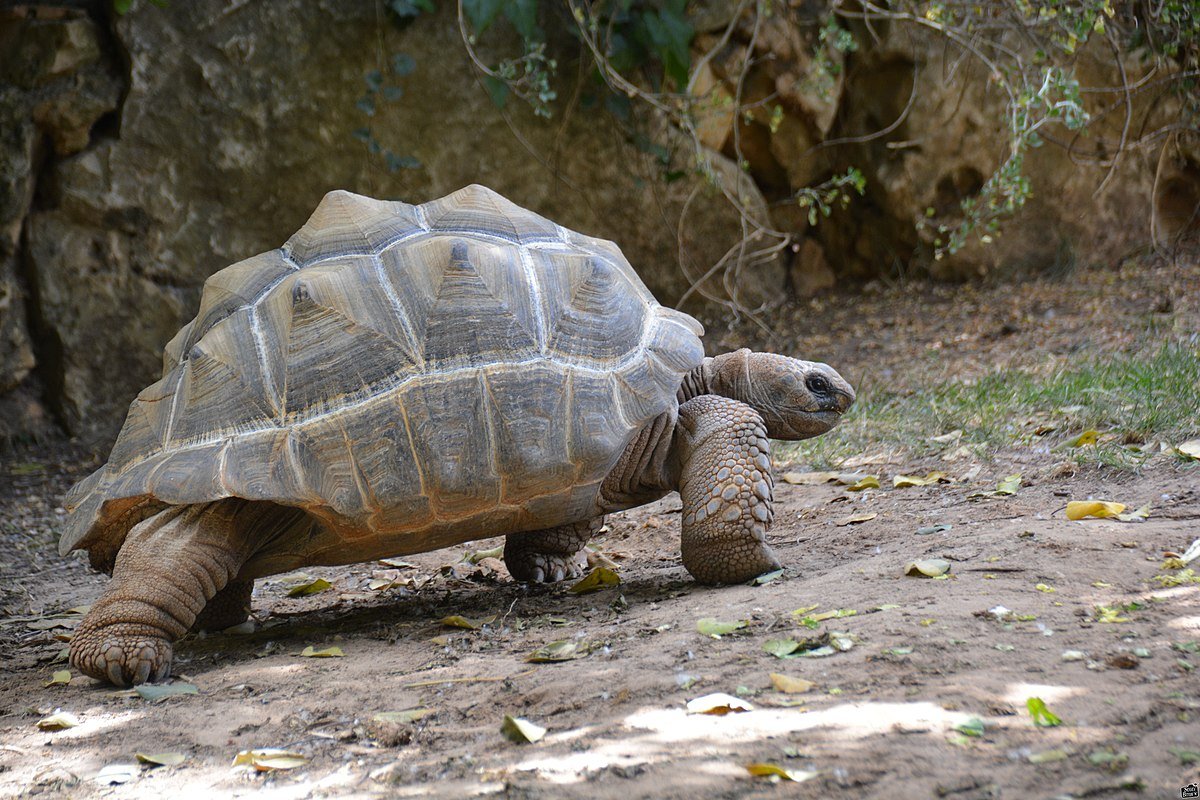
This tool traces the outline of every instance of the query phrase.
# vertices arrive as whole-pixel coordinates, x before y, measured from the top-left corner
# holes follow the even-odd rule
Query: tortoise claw
[[[170,676],[173,651],[170,642],[164,638],[147,635],[144,625],[114,624],[103,627],[78,631],[71,643],[70,662],[86,675],[122,687],[163,680]]]

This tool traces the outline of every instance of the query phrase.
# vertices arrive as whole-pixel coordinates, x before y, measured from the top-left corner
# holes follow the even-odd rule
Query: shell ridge
[[[420,369],[424,370],[424,355],[419,341],[408,314],[405,310],[390,276],[378,255],[374,255],[372,259],[376,275],[400,326],[408,340],[405,344],[414,361]]]
[[[176,418],[178,402],[180,394],[180,390],[187,367],[185,366],[176,367],[177,374],[175,380],[175,385],[172,391],[172,396],[171,405],[167,416],[167,420],[164,428],[160,445],[165,447],[166,442],[171,438]]]
[[[534,264],[532,255],[526,247],[520,247],[520,261],[527,280],[530,300],[536,326],[535,341],[539,353],[545,353],[548,339],[546,316],[544,309],[544,292]]]

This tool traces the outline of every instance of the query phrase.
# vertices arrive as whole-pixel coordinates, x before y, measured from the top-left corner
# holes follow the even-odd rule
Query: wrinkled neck
[[[699,395],[713,394],[747,402],[749,394],[749,358],[752,352],[746,348],[713,357],[706,357],[701,364],[685,375],[677,395],[679,405]]]
[[[709,388],[712,357],[706,357],[701,364],[693,369],[684,376],[677,394],[678,405],[681,405],[691,399],[698,396],[712,393]]]

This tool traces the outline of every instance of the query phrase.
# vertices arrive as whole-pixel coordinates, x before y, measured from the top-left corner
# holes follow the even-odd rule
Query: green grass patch
[[[991,372],[976,380],[952,380],[901,392],[868,382],[859,388],[859,401],[836,430],[816,439],[777,445],[776,456],[781,460],[794,460],[821,469],[835,468],[852,456],[884,452],[908,458],[944,452],[959,446],[975,447],[982,458],[1002,447],[1028,447],[1048,452],[1058,450],[1078,460],[1134,467],[1150,455],[1138,445],[1161,441],[1175,444],[1200,434],[1200,346],[1171,341],[1150,352],[1132,354],[1088,353],[1074,356],[1070,362],[1044,374],[1029,370],[1004,369]],[[1100,432],[1100,444],[1071,448],[1069,443],[1088,429]],[[932,438],[959,430],[963,433],[957,442],[934,442]]]

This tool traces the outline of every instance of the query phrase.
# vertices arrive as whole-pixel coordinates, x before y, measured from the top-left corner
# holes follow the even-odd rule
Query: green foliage
[[[133,4],[133,0],[112,0],[111,6],[114,13],[123,16],[129,12]],[[166,8],[169,0],[148,0],[153,5],[160,8]]]
[[[852,198],[848,190],[852,189],[860,196],[864,194],[866,185],[866,178],[858,168],[851,167],[843,174],[835,176],[815,186],[802,188],[795,195],[795,200],[799,207],[808,209],[808,221],[810,225],[816,225],[820,218],[829,216],[835,206],[847,208]]]
[[[649,3],[629,3],[626,11],[607,20],[613,25],[614,38],[610,39],[610,56],[629,64],[631,68],[641,67],[654,60],[661,63],[666,74],[680,88],[687,83],[690,64],[690,46],[694,32],[685,15],[686,0],[667,0],[658,7]]]
[[[388,81],[389,77],[394,80],[406,78],[416,70],[416,61],[409,54],[398,53],[393,55],[390,66],[390,76],[386,76],[381,69],[369,70],[364,76],[365,92],[355,103],[357,110],[368,118],[368,124],[353,131],[352,136],[365,144],[370,154],[380,156],[391,173],[404,169],[419,169],[423,164],[412,155],[400,155],[383,146],[374,135],[369,120],[376,115],[380,102],[397,102],[404,96],[403,86]]]
[[[493,64],[476,63],[485,71],[485,85],[494,103],[503,108],[510,94],[528,102],[538,116],[549,117],[556,94],[550,87],[558,65],[546,52],[547,37],[542,23],[564,27],[569,35],[595,41],[604,59],[618,72],[630,75],[647,69],[651,83],[660,86],[665,77],[681,88],[688,81],[691,62],[690,48],[694,33],[685,13],[687,0],[624,0],[592,6],[588,11],[572,4],[570,16],[562,15],[560,4],[531,0],[463,0],[462,9],[470,30],[467,45],[472,48],[501,19],[506,20],[521,41],[522,53]]]

